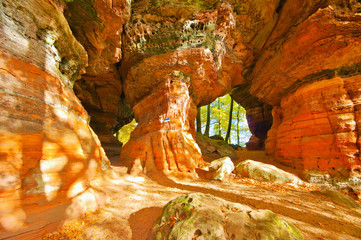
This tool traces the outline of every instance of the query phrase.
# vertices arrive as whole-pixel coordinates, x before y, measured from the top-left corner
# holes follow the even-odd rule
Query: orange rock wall
[[[81,215],[88,208],[93,209],[97,207],[97,200],[90,184],[91,180],[100,175],[110,166],[97,137],[88,125],[89,117],[72,90],[73,83],[84,71],[87,61],[87,54],[84,49],[74,37],[63,14],[65,6],[62,1],[48,1],[38,0],[18,1],[4,0],[2,4],[0,31],[0,142],[0,239],[39,239],[47,232],[52,231],[65,220]]]
[[[2,54],[1,59],[0,105],[1,115],[0,119],[2,127],[0,131],[0,173],[2,181],[0,192],[1,197],[7,199],[0,203],[1,238],[19,234],[22,236],[22,232],[32,231],[31,235],[26,235],[25,240],[39,237],[45,232],[52,230],[66,217],[73,217],[82,213],[88,206],[77,205],[76,200],[72,205],[72,199],[86,192],[89,187],[89,181],[109,167],[109,163],[96,136],[88,125],[88,115],[72,91],[59,80],[42,71],[36,67]],[[2,231],[19,229],[18,232],[7,233]],[[87,199],[84,199],[83,204],[87,204]]]
[[[360,157],[360,143],[361,121],[360,117],[361,97],[361,77],[357,76],[346,78],[337,77],[327,80],[323,80],[304,85],[283,99],[280,107],[276,107],[273,111],[274,123],[269,133],[266,145],[267,152],[272,154],[281,162],[290,166],[295,166],[302,169],[319,170],[323,170],[327,171],[333,175],[338,172],[346,176],[350,175],[356,177],[360,177],[361,164]]]

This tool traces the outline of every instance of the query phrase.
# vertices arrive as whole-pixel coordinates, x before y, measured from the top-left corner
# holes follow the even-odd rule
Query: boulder
[[[212,180],[218,180],[222,181],[228,179],[230,175],[235,168],[233,163],[231,159],[229,157],[225,157],[212,161],[209,166],[205,168],[206,170],[201,169],[197,169],[196,171],[201,178],[204,178]]]
[[[188,195],[179,197],[169,202],[163,209],[162,215],[158,219],[151,231],[150,239],[163,240],[167,239],[188,240],[194,239],[201,240],[206,240],[248,239],[252,236],[256,239],[276,239],[280,240],[285,239],[290,240],[303,239],[303,236],[295,226],[277,217],[277,215],[268,210],[252,210],[250,207],[236,203],[229,202],[224,200],[207,194],[197,193],[192,193]]]
[[[205,156],[211,160],[213,160],[224,157],[229,157],[232,159],[236,159],[238,158],[236,153],[233,148],[229,145],[223,140],[212,139],[206,136],[199,133],[197,133],[196,136],[196,141],[201,151],[203,156]]]
[[[246,160],[239,163],[236,167],[236,176],[246,177],[262,181],[277,183],[284,184],[291,184],[296,186],[299,185],[303,185],[303,181],[296,176],[290,173],[284,171],[272,165],[259,162],[251,160]]]

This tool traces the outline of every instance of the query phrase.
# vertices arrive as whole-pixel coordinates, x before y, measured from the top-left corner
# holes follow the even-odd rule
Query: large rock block
[[[194,193],[177,198],[171,201],[164,207],[162,215],[158,219],[152,230],[150,239],[161,240],[173,239],[182,240],[202,239],[207,240],[219,240],[246,239],[250,238],[260,240],[272,239],[287,240],[300,240],[304,238],[295,226],[277,217],[277,215],[268,210],[253,210],[247,206],[226,201],[209,195],[198,193]]]
[[[246,177],[254,179],[261,181],[284,184],[291,184],[296,186],[299,185],[303,185],[303,181],[296,176],[290,173],[284,171],[272,165],[259,162],[251,160],[246,160],[239,163],[236,167],[236,175],[242,177]]]
[[[219,158],[228,157],[229,157],[234,160],[237,159],[237,155],[234,149],[222,139],[213,139],[199,133],[196,133],[196,141],[201,151],[203,156],[210,160],[214,160]]]
[[[229,157],[225,157],[213,161],[206,167],[202,169],[196,169],[196,171],[199,177],[211,180],[215,180],[224,181],[229,179],[232,175],[231,175],[234,169],[235,169],[234,165],[232,161]]]

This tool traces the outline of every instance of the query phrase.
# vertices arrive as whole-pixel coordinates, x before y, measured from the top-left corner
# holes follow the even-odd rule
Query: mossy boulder
[[[225,157],[228,157],[234,160],[238,158],[236,153],[234,149],[228,144],[223,140],[213,139],[199,133],[197,133],[196,137],[196,141],[201,150],[203,156],[206,156],[209,160],[213,160]]]
[[[286,240],[299,240],[304,239],[302,235],[295,226],[277,217],[277,215],[268,210],[252,210],[250,207],[236,203],[228,202],[222,199],[206,194],[198,193],[193,193],[179,197],[169,202],[164,208],[162,214],[158,219],[152,229],[150,239],[163,240],[169,239],[176,240],[190,240],[194,239],[201,240],[217,240],[240,239],[248,239],[267,240],[271,239]]]
[[[237,176],[250,178],[261,181],[284,184],[290,184],[295,186],[300,185],[300,186],[304,184],[302,180],[296,176],[292,174],[278,168],[272,165],[259,162],[251,160],[246,160],[239,163],[236,167],[236,174]]]

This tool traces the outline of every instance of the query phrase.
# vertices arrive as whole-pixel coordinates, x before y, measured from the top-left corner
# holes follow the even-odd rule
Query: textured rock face
[[[108,158],[120,154],[121,145],[114,135],[118,131],[120,127],[128,123],[132,120],[134,115],[133,112],[121,95],[122,87],[117,69],[113,68],[113,72],[106,74],[94,76],[92,75],[83,75],[81,79],[77,80],[74,86],[74,92],[80,100],[90,116],[91,116],[90,125],[99,138],[105,151],[106,151]]]
[[[251,84],[250,92],[262,101],[274,106],[273,113],[273,125],[268,134],[266,150],[282,163],[301,169],[322,170],[334,175],[339,175],[345,177],[360,176],[359,106],[360,87],[359,83],[361,46],[359,37],[361,20],[359,15],[361,4],[355,1],[299,1],[286,1],[280,13],[279,20],[264,46],[248,79]]]
[[[133,108],[138,125],[132,133],[129,142],[122,148],[121,157],[121,161],[126,165],[130,167],[134,166],[133,171],[142,171],[146,172],[156,170],[165,170],[186,172],[192,171],[197,167],[203,165],[202,156],[200,150],[194,140],[195,131],[194,124],[194,120],[196,113],[196,107],[190,98],[188,84],[180,79],[175,77],[164,82],[160,83],[155,91],[137,104]]]
[[[199,239],[219,240],[246,239],[250,238],[259,240],[270,239],[290,240],[303,239],[302,235],[296,227],[279,218],[272,212],[268,210],[253,210],[249,207],[244,205],[229,202],[209,195],[198,193],[194,193],[180,197],[171,201],[164,207],[162,215],[158,219],[152,230],[152,234],[150,239],[162,240],[169,239],[178,239],[182,240]]]
[[[359,67],[352,65],[359,63],[361,59],[360,53],[361,49],[360,39],[358,35],[360,31],[360,22],[361,18],[345,6],[342,8],[336,4],[320,9],[316,7],[321,5],[321,1],[297,1],[301,6],[296,9],[294,3],[287,1],[282,12],[280,19],[285,18],[284,22],[288,24],[292,23],[291,18],[301,22],[297,27],[292,29],[284,24],[277,25],[267,44],[264,51],[258,60],[251,76],[252,84],[250,92],[262,100],[270,104],[275,105],[279,104],[283,96],[287,95],[290,91],[307,82],[322,78],[330,78],[335,71],[341,74],[349,72],[358,72]],[[304,20],[295,18],[302,11],[311,15]],[[361,6],[361,4],[356,2],[349,6]]]
[[[62,13],[63,5],[51,1],[31,0],[26,2],[10,1],[2,1],[0,40],[1,53],[0,58],[0,109],[1,113],[0,146],[0,196],[2,200],[0,204],[0,238],[10,238],[39,239],[43,234],[56,228],[65,218],[79,216],[88,208],[96,208],[96,201],[89,185],[90,180],[109,167],[109,162],[96,136],[88,125],[89,117],[71,89],[72,84],[83,70],[87,60],[87,55],[83,48],[74,38]]]
[[[1,35],[0,46],[3,53],[10,55],[24,62],[35,65],[46,72],[63,80],[66,85],[72,85],[82,72],[84,74],[84,68],[87,63],[87,55],[82,46],[76,40],[73,36],[69,27],[61,11],[64,6],[60,4],[58,5],[51,1],[47,2],[39,0],[33,0],[22,3],[15,1],[5,0],[2,2],[1,21]]]
[[[359,135],[360,131],[360,76],[344,78],[337,77],[329,80],[323,80],[304,85],[281,101],[281,107],[275,108],[273,112],[275,121],[273,126],[269,133],[269,137],[267,141],[267,150],[275,155],[279,161],[288,165],[299,167],[303,169],[324,170],[328,171],[332,174],[339,172],[347,176],[347,172],[351,170],[351,176],[360,177],[360,139]]]
[[[121,70],[124,81],[124,93],[127,101],[132,106],[139,125],[122,151],[121,160],[129,165],[129,162],[140,161],[140,167],[155,165],[159,170],[169,170],[192,171],[197,167],[202,167],[202,160],[200,151],[194,140],[194,128],[193,123],[195,118],[196,106],[213,101],[216,97],[229,91],[231,87],[234,70],[227,62],[231,62],[230,53],[227,49],[230,33],[234,26],[234,18],[230,4],[218,4],[215,10],[198,12],[194,9],[187,9],[192,11],[186,13],[180,4],[174,6],[170,3],[170,10],[161,11],[162,5],[154,2],[140,1],[133,5],[134,13],[130,22],[126,27],[125,57]],[[139,14],[143,14],[147,5],[151,14],[146,15],[141,20]],[[150,146],[144,145],[147,139],[151,140]],[[190,20],[190,14],[195,16],[194,20]],[[164,19],[159,19],[159,12]],[[193,40],[193,35],[200,38]],[[151,170],[155,167],[145,167]],[[155,150],[151,145],[157,146]],[[144,148],[150,149],[144,152]]]
[[[12,179],[0,187],[1,197],[7,199],[0,204],[0,224],[4,230],[19,230],[19,232],[1,233],[0,236],[7,237],[31,231],[31,235],[27,239],[40,237],[44,232],[53,229],[66,217],[71,217],[82,213],[85,206],[76,206],[73,198],[87,192],[89,181],[110,165],[102,149],[99,141],[88,125],[88,116],[71,89],[67,88],[60,80],[44,72],[35,66],[27,64],[5,55],[1,55],[1,89],[7,89],[1,92],[1,123],[3,127],[0,132],[1,143],[0,148],[1,159],[0,164],[0,172],[2,179]],[[42,221],[35,220],[41,216]],[[22,227],[26,221],[28,226]],[[82,204],[90,204],[86,202]]]
[[[121,61],[122,53],[121,48],[123,28],[123,24],[129,19],[130,11],[129,1],[123,0],[121,1],[85,0],[79,1],[68,1],[64,10],[64,14],[70,26],[75,37],[83,45],[89,56],[89,63],[86,69],[86,75],[82,76],[81,80],[76,81],[74,88],[76,94],[91,117],[90,125],[98,136],[108,156],[119,155],[121,145],[114,136],[120,127],[130,122],[133,118],[133,114],[122,96],[122,88],[120,76],[116,64]]]
[[[112,0],[108,1],[98,0],[80,0],[78,1],[67,1],[64,11],[64,15],[67,19],[73,33],[77,40],[83,45],[87,52],[89,57],[89,64],[86,69],[87,75],[98,75],[107,74],[114,71],[114,64],[120,61],[122,55],[121,46],[122,42],[121,40],[123,29],[123,24],[129,19],[130,9],[129,1],[125,0]]]

